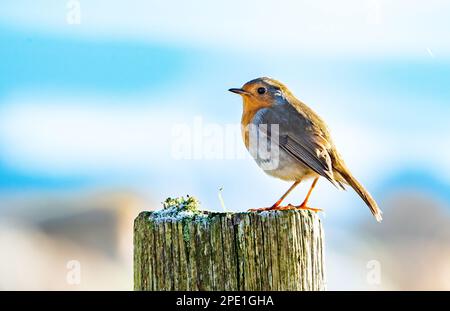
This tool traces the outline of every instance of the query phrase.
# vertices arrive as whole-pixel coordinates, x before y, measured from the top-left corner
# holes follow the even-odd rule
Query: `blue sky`
[[[172,126],[182,123],[190,124],[200,115],[205,123],[228,124],[239,122],[241,107],[239,99],[225,91],[258,76],[268,75],[283,81],[329,123],[337,145],[356,175],[380,198],[388,188],[410,187],[411,176],[423,176],[422,180],[438,180],[434,183],[413,184],[419,189],[425,185],[439,192],[446,191],[450,169],[450,146],[445,143],[450,111],[450,63],[448,38],[449,22],[438,8],[447,3],[439,1],[407,7],[382,1],[348,2],[348,6],[317,5],[312,2],[289,2],[288,16],[302,16],[285,22],[281,13],[269,9],[275,4],[264,1],[247,3],[239,13],[229,5],[194,2],[188,6],[177,2],[186,19],[168,8],[173,4],[133,1],[128,7],[119,1],[82,1],[82,24],[68,26],[65,22],[66,6],[46,1],[4,1],[0,16],[0,185],[4,192],[38,189],[126,187],[150,193],[154,200],[161,201],[166,197],[189,193],[199,196],[206,206],[218,209],[217,189],[223,186],[226,204],[238,209],[252,204],[258,206],[273,201],[288,185],[264,175],[250,159],[220,161],[216,160],[174,161],[170,155]],[[351,207],[362,205],[352,193],[337,192],[325,182],[321,182],[315,202],[320,207],[336,202]],[[293,195],[292,201],[301,199],[305,189]],[[38,10],[39,5],[46,6],[49,10]],[[420,10],[420,19],[412,18]],[[237,195],[245,189],[246,196]],[[267,27],[267,17],[273,19]]]
[[[164,85],[182,72],[186,63],[187,53],[175,48],[164,45],[129,41],[100,40],[96,41],[77,38],[66,38],[61,35],[51,35],[34,31],[27,31],[19,30],[3,25],[0,29],[0,52],[2,75],[0,82],[0,96],[4,96],[16,90],[31,89],[49,89],[104,93],[113,92],[119,94],[129,92],[138,92],[144,89],[156,88]]]

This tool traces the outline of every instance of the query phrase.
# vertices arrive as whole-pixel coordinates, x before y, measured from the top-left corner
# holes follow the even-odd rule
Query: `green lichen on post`
[[[183,238],[184,242],[188,243],[188,247],[189,247],[190,239],[189,233],[189,229],[188,222],[185,220],[182,221],[183,234]]]
[[[188,197],[168,198],[163,202],[163,209],[155,212],[151,213],[149,217],[155,221],[164,222],[181,222],[183,230],[183,238],[185,242],[189,244],[190,240],[189,231],[189,224],[193,222],[206,222],[208,219],[208,215],[203,212],[199,210],[200,203],[196,198],[191,196],[186,196]]]
[[[163,204],[163,210],[141,213],[135,221],[134,254],[134,277],[136,290],[323,290],[325,286],[323,255],[323,234],[320,219],[316,214],[308,211],[292,211],[225,213],[200,211],[198,200],[189,196],[185,198],[169,198]]]
[[[152,212],[150,216],[156,220],[167,221],[190,220],[206,218],[204,212],[200,211],[199,208],[200,203],[196,198],[191,196],[187,196],[186,198],[182,197],[176,198],[167,198],[163,203],[163,209],[158,211]]]
[[[199,208],[199,202],[196,198],[191,196],[187,196],[187,198],[182,197],[174,198],[167,198],[163,203],[163,209],[166,210],[174,209],[176,211],[180,212],[185,211],[189,211],[194,213],[198,213],[199,211],[198,206]]]

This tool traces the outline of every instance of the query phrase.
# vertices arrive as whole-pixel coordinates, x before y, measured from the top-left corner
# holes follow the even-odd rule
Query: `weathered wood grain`
[[[171,213],[143,212],[136,218],[134,226],[134,290],[320,290],[325,290],[323,230],[318,215],[312,212],[292,210],[268,212],[222,213],[191,211],[178,215]]]

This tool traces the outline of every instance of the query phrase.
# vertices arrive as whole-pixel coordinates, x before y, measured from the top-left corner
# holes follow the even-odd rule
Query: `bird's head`
[[[250,81],[244,84],[242,88],[232,88],[228,91],[241,95],[243,97],[244,109],[257,109],[271,106],[284,101],[287,95],[290,94],[289,91],[285,85],[278,81],[267,77],[262,77]]]

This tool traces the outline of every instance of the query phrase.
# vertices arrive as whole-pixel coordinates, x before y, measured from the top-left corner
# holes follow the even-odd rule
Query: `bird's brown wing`
[[[321,142],[322,138],[313,134],[309,134],[310,137],[299,136],[295,133],[291,132],[284,135],[280,134],[280,147],[297,159],[301,161],[318,174],[326,178],[335,185],[334,175],[333,175],[331,158],[325,145]]]
[[[279,147],[320,175],[327,179],[336,186],[340,186],[338,182],[334,179],[332,160],[329,151],[332,146],[318,127],[313,120],[305,115],[298,112],[296,108],[288,104],[284,104],[269,108],[264,109],[260,114],[257,123],[262,124],[279,124],[279,139],[278,143]]]

